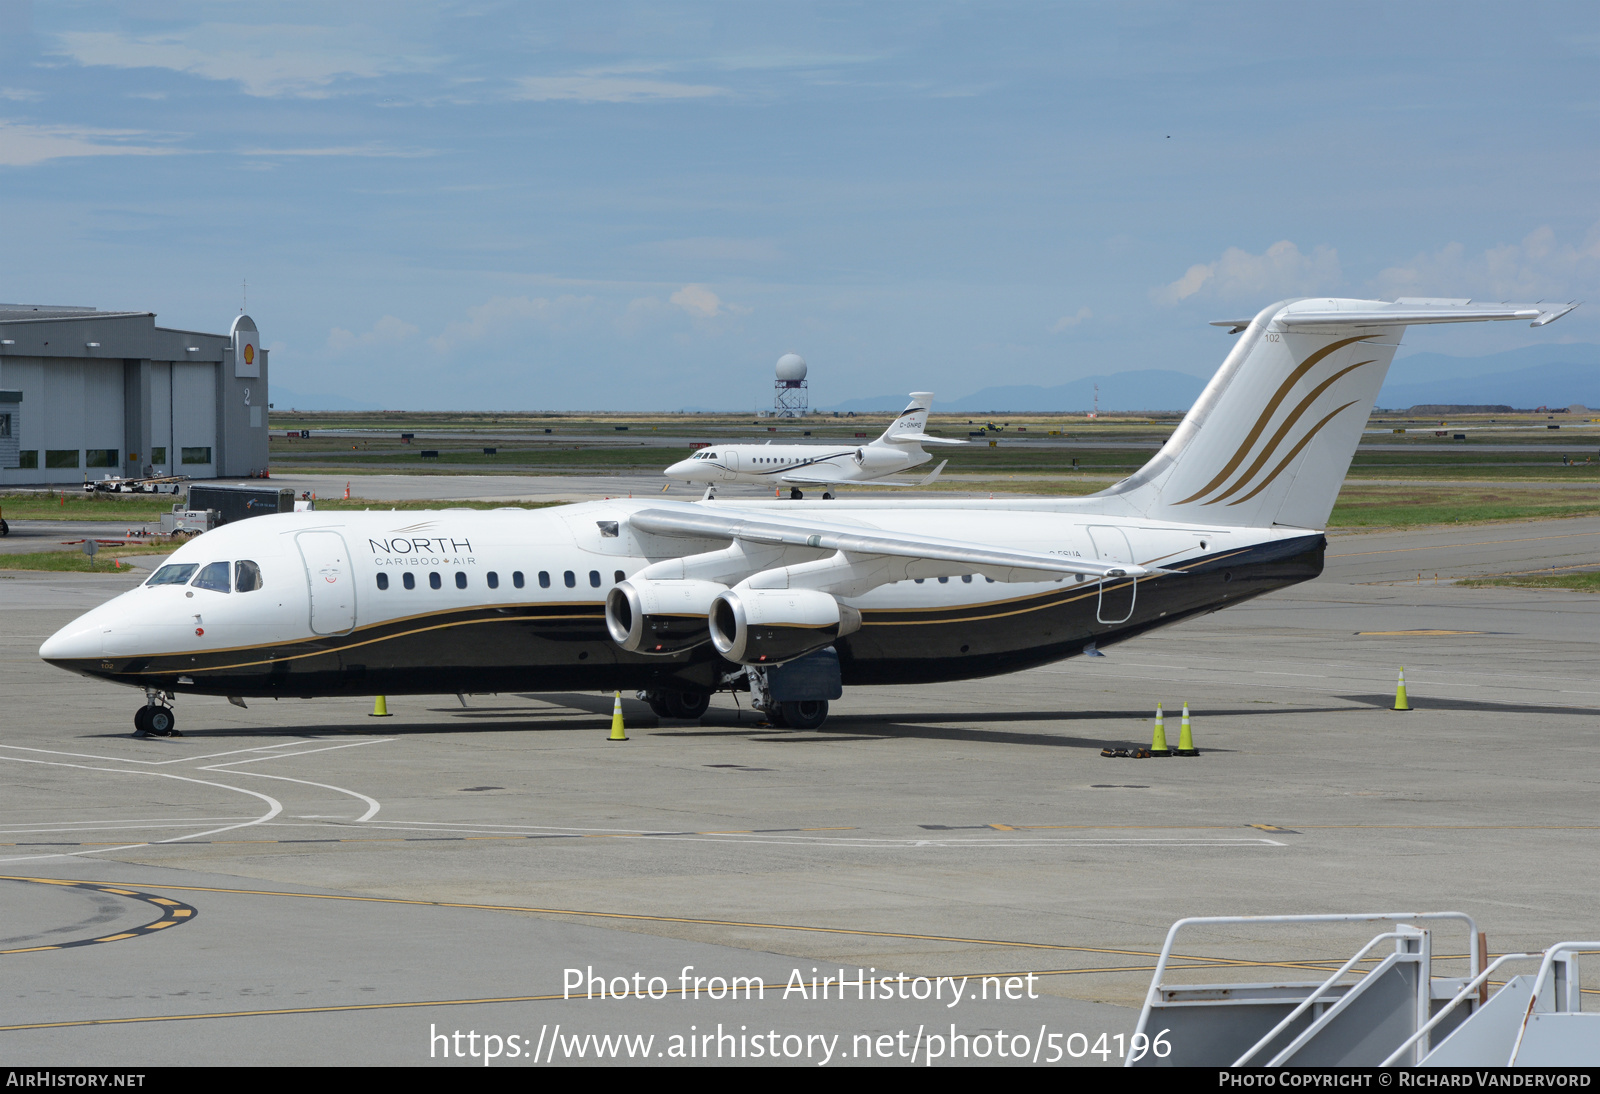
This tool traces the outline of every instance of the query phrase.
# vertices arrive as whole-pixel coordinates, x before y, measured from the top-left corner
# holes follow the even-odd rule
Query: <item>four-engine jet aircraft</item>
[[[911,393],[911,402],[877,439],[864,446],[780,445],[717,445],[704,448],[691,457],[669,466],[663,473],[667,478],[708,485],[710,498],[718,485],[732,483],[789,486],[791,500],[803,499],[803,486],[823,486],[825,499],[833,498],[832,487],[843,484],[876,481],[931,460],[923,445],[958,445],[966,442],[927,435],[926,426],[932,393]],[[879,483],[883,485],[926,485],[935,480],[945,465],[944,461],[917,483]]]
[[[543,510],[319,513],[268,515],[214,529],[185,544],[145,583],[68,624],[41,646],[40,657],[64,669],[145,689],[137,730],[171,732],[173,696],[182,691],[242,698],[420,693],[638,689],[663,716],[698,717],[716,689],[746,689],[773,720],[800,728],[819,725],[844,686],[954,680],[1000,674],[1063,659],[1314,577],[1322,571],[1325,523],[1404,328],[1411,324],[1521,319],[1541,327],[1572,308],[1462,301],[1305,299],[1276,304],[1230,326],[1240,339],[1171,438],[1141,470],[1092,497],[830,501],[599,501]]]

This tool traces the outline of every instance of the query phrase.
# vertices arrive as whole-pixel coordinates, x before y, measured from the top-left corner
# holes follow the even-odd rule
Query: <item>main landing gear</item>
[[[765,713],[769,722],[778,727],[807,730],[817,729],[826,721],[829,710],[829,703],[825,700],[803,700],[799,701],[785,701],[768,708]]]
[[[711,693],[693,689],[650,689],[637,692],[637,697],[648,704],[658,717],[691,720],[697,720],[705,714],[710,704]]]
[[[174,712],[168,704],[171,697],[170,693],[164,694],[153,689],[146,689],[147,704],[139,709],[134,716],[135,737],[152,736],[179,737],[183,735],[176,729]]]

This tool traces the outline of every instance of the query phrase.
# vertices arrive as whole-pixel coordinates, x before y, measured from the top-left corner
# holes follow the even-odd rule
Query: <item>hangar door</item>
[[[1103,623],[1122,623],[1132,616],[1137,593],[1137,579],[1124,577],[1102,580],[1099,584],[1097,606],[1097,620]],[[1133,553],[1125,533],[1121,528],[1109,526],[1089,526],[1088,531],[1100,562],[1132,564]]]
[[[355,626],[355,591],[349,553],[342,535],[333,531],[309,531],[298,534],[296,541],[306,567],[310,594],[310,625],[313,633],[327,635],[346,634]]]

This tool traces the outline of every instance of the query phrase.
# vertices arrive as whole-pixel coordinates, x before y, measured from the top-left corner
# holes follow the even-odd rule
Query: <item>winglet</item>
[[[1576,308],[1580,302],[1571,302],[1564,305],[1558,305],[1545,311],[1530,323],[1530,327],[1541,327],[1562,317]]]
[[[934,468],[932,472],[917,483],[918,487],[932,484],[937,479],[948,462],[948,460],[943,460]]]

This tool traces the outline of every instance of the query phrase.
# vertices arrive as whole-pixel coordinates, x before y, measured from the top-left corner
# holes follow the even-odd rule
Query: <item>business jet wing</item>
[[[917,481],[906,481],[883,478],[875,479],[865,479],[835,478],[799,473],[784,474],[781,478],[782,483],[796,485],[819,485],[823,486],[844,485],[905,487],[919,487],[929,485],[937,479],[949,460],[944,460],[927,475]]]
[[[802,516],[740,514],[685,510],[645,509],[629,516],[628,525],[641,533],[666,537],[696,539],[726,539],[767,545],[802,547],[865,556],[880,556],[961,564],[998,581],[1017,582],[1047,580],[1071,574],[1095,579],[1150,576],[1170,571],[1128,563],[1109,563],[1035,552],[991,548],[980,544],[902,533],[883,533],[832,524]]]

